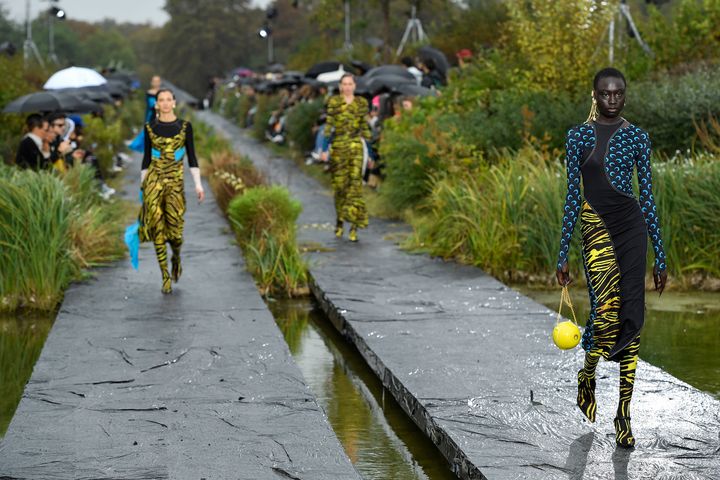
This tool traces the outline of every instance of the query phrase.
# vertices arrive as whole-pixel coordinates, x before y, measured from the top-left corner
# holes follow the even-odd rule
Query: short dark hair
[[[351,78],[355,83],[355,76],[351,73],[347,72],[342,75],[339,81],[340,82],[342,82],[342,80],[348,77]]]
[[[617,69],[611,67],[607,67],[599,71],[595,76],[593,82],[593,89],[596,91],[600,80],[607,78],[620,78],[627,87],[627,82],[622,72]]]
[[[406,67],[410,67],[414,66],[414,62],[412,58],[408,56],[406,56],[401,59],[401,63]]]
[[[158,90],[155,96],[157,98],[159,98],[159,95],[164,92],[169,92],[172,96],[173,99],[176,99],[175,95],[173,90],[169,88],[164,87],[159,89]]]
[[[26,120],[26,126],[29,131],[42,127],[43,124],[47,122],[47,120],[37,113],[29,114]]]
[[[51,113],[46,116],[47,121],[51,124],[57,120],[61,119],[65,120],[66,116],[64,113],[60,112],[53,112],[55,113]]]

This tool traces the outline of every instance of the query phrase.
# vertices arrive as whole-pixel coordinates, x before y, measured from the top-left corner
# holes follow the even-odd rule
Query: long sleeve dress
[[[326,106],[327,115],[326,128],[326,134],[331,138],[330,161],[336,213],[338,222],[348,222],[359,228],[365,228],[368,224],[368,216],[362,192],[363,140],[369,140],[371,136],[369,125],[366,119],[369,109],[367,99],[355,95],[353,102],[348,104],[341,95],[330,97]]]
[[[140,241],[152,241],[158,243],[170,242],[177,244],[182,243],[185,207],[183,158],[187,155],[190,168],[199,167],[195,153],[192,126],[188,121],[178,119],[172,122],[162,122],[157,120],[145,125],[145,145],[142,169],[148,171],[143,183],[143,203],[140,216],[140,225],[139,229]]]
[[[655,252],[655,264],[660,271],[664,271],[666,266],[659,218],[652,191],[651,144],[647,133],[622,118],[618,123],[611,125],[592,123],[574,127],[567,133],[566,150],[568,189],[565,204],[560,249],[557,265],[559,269],[565,264],[575,223],[580,215],[583,249],[583,257],[591,304],[591,313],[583,338],[583,347],[587,352],[593,351],[607,360],[620,360],[625,354],[621,353],[632,344],[639,347],[639,335],[644,323],[644,285],[648,232]],[[632,184],[633,169],[637,170],[639,189],[639,200],[634,196]],[[583,195],[579,188],[582,177]]]

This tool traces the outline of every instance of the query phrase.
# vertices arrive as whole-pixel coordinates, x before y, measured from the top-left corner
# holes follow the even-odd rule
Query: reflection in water
[[[698,388],[720,396],[720,357],[717,353],[720,349],[720,294],[697,292],[693,293],[667,292],[660,297],[655,293],[646,292],[647,308],[645,324],[641,337],[640,358],[663,369],[674,376]],[[552,309],[557,310],[559,298],[559,290],[531,290],[520,287],[516,287],[532,298]],[[580,323],[588,317],[589,305],[587,291],[583,289],[574,289],[571,294]]]
[[[446,480],[457,479],[451,472],[446,461],[431,442],[424,436],[389,395],[385,396],[380,382],[367,366],[357,351],[351,348],[309,299],[268,303],[284,335],[293,356],[316,398],[327,414],[332,427],[359,473],[367,480],[392,480],[418,479]]]
[[[40,354],[43,345],[55,318],[55,312],[42,315],[34,315],[0,316],[0,393],[0,436],[4,435],[20,400],[25,386],[31,375],[35,363]]]

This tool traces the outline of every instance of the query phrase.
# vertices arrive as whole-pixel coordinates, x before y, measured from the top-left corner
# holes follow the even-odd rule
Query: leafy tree
[[[265,52],[256,33],[264,18],[263,12],[257,9],[251,8],[249,0],[166,0],[165,9],[170,16],[170,21],[163,27],[157,51],[159,66],[162,74],[174,80],[181,86],[198,95],[202,95],[207,87],[209,76],[222,75],[232,68],[239,65],[259,65],[264,63]]]

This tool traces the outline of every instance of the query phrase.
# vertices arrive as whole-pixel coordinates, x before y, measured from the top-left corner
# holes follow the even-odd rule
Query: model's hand
[[[556,274],[557,280],[560,286],[565,286],[569,285],[572,281],[569,274],[568,264],[566,261],[561,268],[557,269]]]
[[[665,270],[661,271],[660,272],[656,264],[653,269],[653,277],[654,281],[655,289],[661,295],[663,292],[667,282],[667,271]]]
[[[201,185],[197,185],[195,188],[196,194],[197,194],[198,202],[201,203],[204,201],[205,195],[203,187]]]

